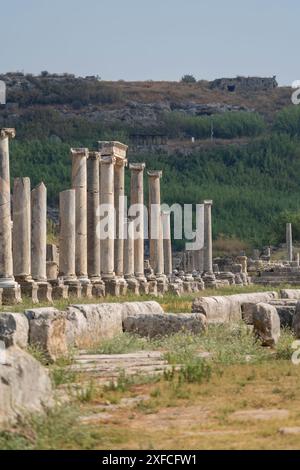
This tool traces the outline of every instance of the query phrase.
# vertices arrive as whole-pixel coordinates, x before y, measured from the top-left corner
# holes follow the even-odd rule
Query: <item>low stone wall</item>
[[[103,338],[110,338],[123,332],[123,320],[132,315],[149,315],[164,314],[162,307],[155,301],[140,302],[108,303],[71,305],[63,312],[51,307],[29,309],[22,313],[14,313],[8,312],[0,313],[0,340],[4,341],[6,348],[13,345],[25,348],[29,345],[37,346],[43,350],[51,361],[66,355],[70,347],[87,348],[99,343]]]
[[[174,334],[180,332],[188,332],[198,334],[204,331],[207,327],[207,321],[204,315],[196,313],[196,314],[183,313],[179,314],[165,313],[163,314],[152,314],[148,315],[142,314],[127,316],[123,322],[123,328],[125,332],[133,333],[142,336],[151,338],[156,337],[161,337]]]
[[[278,294],[275,292],[263,292],[261,293],[237,294],[226,296],[202,297],[196,298],[193,303],[192,308],[192,313],[200,313],[206,316],[208,323],[219,323],[234,322],[242,320],[242,309],[243,305],[250,302],[253,303],[266,302],[278,298]]]

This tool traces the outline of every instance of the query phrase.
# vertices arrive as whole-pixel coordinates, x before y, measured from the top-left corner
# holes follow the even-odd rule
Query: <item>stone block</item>
[[[153,338],[154,337],[162,337],[180,332],[187,332],[197,334],[203,332],[206,328],[207,321],[205,316],[201,314],[165,314],[142,314],[127,316],[123,321],[123,328],[125,332],[137,334],[141,336]]]
[[[29,335],[29,323],[27,317],[22,313],[0,312],[0,341],[4,341],[6,348],[15,345],[25,349],[28,345]]]
[[[276,309],[274,306],[264,303],[258,303],[253,314],[253,320],[254,332],[261,342],[263,346],[275,346],[279,340],[280,334],[280,319]]]

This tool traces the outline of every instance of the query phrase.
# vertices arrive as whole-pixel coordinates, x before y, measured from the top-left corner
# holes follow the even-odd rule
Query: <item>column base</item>
[[[120,295],[122,296],[126,296],[128,287],[127,281],[122,277],[118,277],[117,280],[119,282],[120,290]]]
[[[146,278],[142,276],[138,277],[136,277],[137,282],[138,280],[139,286],[139,291],[140,295],[148,295],[149,293],[149,286]]]
[[[168,292],[178,297],[182,297],[181,296],[183,292],[183,285],[179,283],[175,282],[170,282],[168,286]]]
[[[158,275],[156,279],[157,279],[157,290],[158,294],[163,295],[168,291],[168,281],[166,276],[162,274],[163,275]]]
[[[92,284],[92,295],[95,297],[105,297],[105,283],[99,278],[96,280],[91,280]]]
[[[140,285],[138,280],[133,277],[130,277],[126,279],[127,283],[127,287],[129,292],[135,295],[139,295],[140,293]]]
[[[215,275],[212,273],[208,272],[204,274],[202,278],[205,286],[205,288],[215,288],[217,287],[217,283]]]
[[[111,278],[113,279],[103,279],[103,280],[105,284],[105,289],[106,295],[109,295],[119,297],[120,295],[121,286],[120,285],[120,280],[116,278]]]
[[[66,277],[67,278],[63,278],[64,284],[68,286],[68,295],[70,299],[70,297],[77,298],[81,298],[82,296],[82,286],[78,279],[77,278],[71,277],[70,278]]]
[[[157,282],[156,280],[152,279],[150,281],[149,279],[147,283],[148,287],[148,291],[149,295],[156,296],[158,295]]]
[[[38,290],[37,294],[39,302],[47,302],[52,303],[52,287],[50,283],[42,281],[39,281],[37,282],[38,286]]]
[[[20,284],[21,292],[22,296],[27,297],[35,304],[39,303],[38,294],[38,285],[36,282],[32,281],[22,281],[24,282],[20,282]]]
[[[50,282],[52,289],[52,299],[55,300],[65,299],[65,300],[69,298],[69,286],[63,283],[64,282],[54,281],[50,281]]]
[[[93,287],[91,283],[86,283],[82,284],[81,282],[81,293],[82,297],[88,298],[92,298],[93,297],[92,290]]]
[[[2,291],[2,305],[14,305],[22,302],[21,292],[21,288],[18,284],[14,282],[14,286],[12,287],[1,287]]]

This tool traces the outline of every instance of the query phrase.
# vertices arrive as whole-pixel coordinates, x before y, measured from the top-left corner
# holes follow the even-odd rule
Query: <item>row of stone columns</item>
[[[30,178],[18,178],[14,179],[13,198],[13,223],[11,217],[10,173],[9,150],[9,139],[15,137],[15,129],[5,128],[0,130],[0,289],[2,289],[2,300],[4,304],[11,304],[21,301],[21,294],[30,295],[34,303],[43,300],[51,301],[51,286],[47,283],[46,266],[47,208],[47,193],[45,185],[41,183],[31,191]]]
[[[99,141],[99,152],[90,152],[86,149],[71,149],[72,163],[72,186],[75,196],[68,192],[62,192],[60,203],[60,253],[65,248],[60,265],[60,273],[65,282],[79,282],[83,288],[90,282],[95,286],[105,283],[107,292],[115,294],[127,288],[124,279],[137,280],[141,293],[147,293],[147,282],[144,272],[144,197],[143,179],[145,163],[132,163],[129,167],[131,174],[131,206],[135,205],[136,211],[134,217],[127,213],[124,188],[127,146],[118,142]],[[160,212],[160,180],[162,173],[158,171],[148,171],[149,183],[150,231],[150,257],[156,279],[163,284],[165,283],[164,273],[170,274],[172,270],[172,254],[169,216]],[[75,222],[75,272],[73,272],[73,261],[66,264],[65,257],[70,257],[73,250],[73,241],[66,241]],[[135,230],[137,234],[132,241],[127,233],[124,238],[124,229],[133,235]],[[100,231],[105,229],[109,233],[106,238],[100,237]],[[136,283],[131,282],[132,289],[136,292]],[[75,203],[75,217],[72,211]],[[109,212],[115,208],[115,215]],[[166,239],[164,244],[163,239],[164,232]],[[103,213],[99,214],[100,206]]]
[[[53,287],[64,292],[60,278],[71,294],[88,296],[92,294],[103,295],[104,291],[114,294],[125,293],[128,285],[132,291],[144,293],[154,292],[157,287],[162,294],[166,289],[166,273],[169,277],[173,271],[170,223],[170,213],[161,209],[160,179],[162,175],[161,171],[148,171],[149,193],[149,207],[150,261],[152,269],[144,271],[144,193],[143,180],[145,167],[145,163],[133,163],[129,165],[131,176],[130,196],[132,205],[136,206],[134,214],[127,213],[124,188],[127,146],[118,142],[100,141],[98,151],[90,151],[85,148],[71,148],[72,166],[71,189],[61,192],[59,201],[60,209],[59,281],[51,283]],[[20,286],[38,300],[37,288],[49,299],[51,295],[51,288],[47,282],[46,267],[46,235],[47,193],[43,182],[31,191],[29,178],[16,178],[14,183],[13,204],[14,229],[12,238],[9,162],[9,138],[13,138],[15,134],[14,129],[2,129],[0,141],[0,175],[2,188],[0,194],[0,288],[8,289],[7,295],[20,299]],[[205,222],[204,230],[205,246],[203,251],[205,272],[212,274],[211,228],[211,201],[205,201]],[[109,231],[106,238],[100,237],[101,229]],[[116,212],[116,219],[112,211],[113,207]]]

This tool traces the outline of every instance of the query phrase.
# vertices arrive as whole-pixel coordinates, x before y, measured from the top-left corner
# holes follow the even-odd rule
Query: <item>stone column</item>
[[[291,262],[293,261],[293,251],[292,232],[292,225],[291,223],[287,223],[286,226],[286,239],[287,251],[288,261]]]
[[[5,304],[15,303],[21,301],[21,297],[20,286],[15,281],[13,274],[12,240],[11,204],[10,187],[10,173],[9,150],[9,138],[15,138],[15,130],[10,128],[0,129],[0,289],[3,289],[2,301]]]
[[[172,252],[171,235],[170,216],[170,212],[168,211],[163,211],[162,214],[162,220],[163,240],[164,262],[164,272],[167,276],[171,275],[173,270],[172,261]]]
[[[126,154],[127,146],[115,141],[110,142],[104,141],[99,141],[98,143],[101,154],[100,175],[100,194],[101,216],[100,227],[102,232],[106,232],[108,236],[101,238],[101,265],[102,277],[105,283],[106,290],[109,294],[118,296],[121,293],[125,293],[126,289],[126,283],[117,278],[114,271],[115,265],[115,221],[114,172],[114,168],[116,161],[121,159],[125,160]]]
[[[148,288],[146,278],[144,272],[144,196],[144,186],[143,182],[145,163],[132,163],[128,165],[131,172],[130,200],[131,206],[135,205],[137,212],[136,218],[137,216],[139,223],[135,223],[136,238],[134,241],[134,271],[136,279],[139,281],[140,287],[140,292],[146,294],[148,293]]]
[[[47,189],[42,181],[38,186],[31,191],[31,271],[33,279],[38,283],[38,300],[43,301],[45,300],[51,302],[52,300],[52,287],[47,281],[46,263],[47,245]]]
[[[105,286],[101,278],[100,251],[100,235],[99,231],[100,227],[100,214],[99,210],[100,198],[99,200],[100,192],[99,172],[100,158],[101,156],[99,152],[90,151],[88,160],[87,161],[87,257],[88,275],[93,285],[92,290],[93,295],[98,297],[105,295]]]
[[[75,261],[76,239],[76,228],[75,230],[76,222],[76,203],[75,190],[71,189],[72,190],[67,190],[60,193],[60,198],[59,202],[60,206],[60,225],[59,248],[59,274],[62,278],[64,283],[69,286],[69,294],[79,297],[81,296],[81,284],[78,280],[75,271]]]
[[[163,240],[161,218],[161,207],[160,184],[160,179],[162,175],[162,171],[148,171],[149,181],[149,205],[150,227],[150,263],[154,270],[158,283],[158,292],[163,293],[166,287],[166,278],[164,274]]]
[[[206,287],[215,287],[216,285],[215,275],[213,273],[213,267],[212,244],[212,230],[211,209],[213,201],[211,200],[205,200],[204,203],[204,281]]]
[[[194,260],[195,268],[198,272],[198,273],[202,274],[204,270],[204,205],[202,204],[197,204],[196,207],[196,223],[197,237],[196,237],[200,245],[199,249],[195,251],[194,256]]]
[[[13,199],[13,265],[15,278],[19,282],[32,281],[31,272],[31,198],[30,179],[26,177],[24,178],[14,178]]]
[[[87,271],[87,168],[88,148],[71,148],[72,164],[72,187],[75,191],[76,219],[75,226],[75,268],[78,279],[82,285],[88,285],[89,281]]]
[[[139,294],[139,283],[134,274],[134,259],[135,255],[134,248],[134,218],[128,217],[125,222],[125,234],[126,234],[124,246],[124,254],[125,252],[124,261],[124,276],[127,282],[128,286],[128,290],[132,292],[137,295]]]
[[[125,207],[125,195],[124,191],[125,179],[125,167],[127,163],[126,158],[116,157],[116,163],[114,169],[114,195],[116,218],[116,234],[114,246],[115,260],[115,272],[117,276],[123,277],[124,269],[124,229]],[[127,150],[127,146],[124,146],[125,156]]]
[[[31,274],[31,208],[30,185],[30,179],[26,177],[24,178],[14,178],[13,203],[13,266],[15,279],[20,283],[22,295],[29,297],[33,303],[38,303],[38,299],[37,292],[38,286],[33,280]]]
[[[213,268],[212,263],[213,265],[212,252],[212,227],[211,214],[212,200],[205,200],[204,203],[204,272],[209,273],[209,274],[213,273]]]

